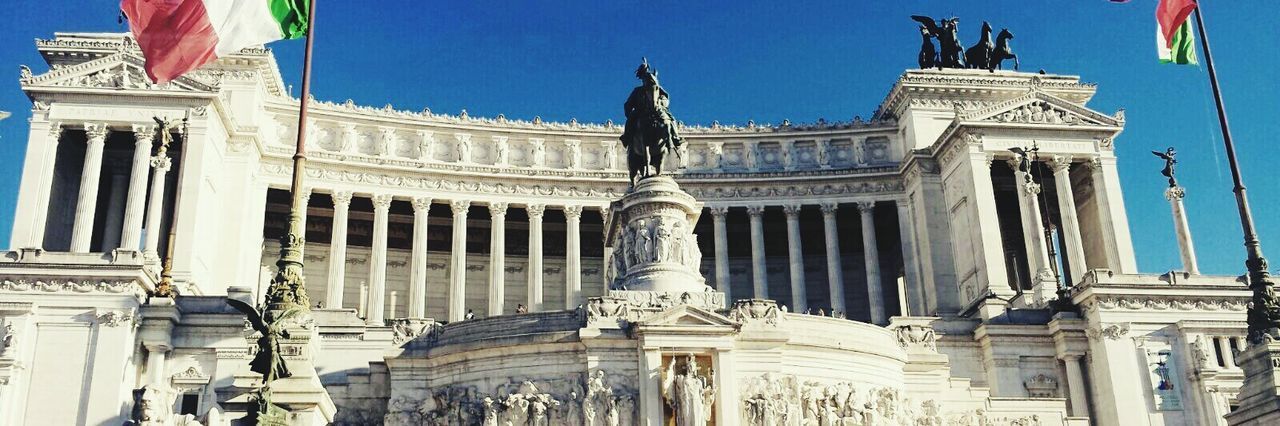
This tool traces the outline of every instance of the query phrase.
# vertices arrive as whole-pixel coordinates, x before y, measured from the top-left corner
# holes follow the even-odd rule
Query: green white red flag
[[[277,40],[305,37],[308,23],[308,0],[121,0],[121,9],[128,19],[133,34],[144,54],[146,72],[154,82],[164,83],[217,59],[245,48]]]
[[[1160,61],[1164,63],[1185,64],[1197,64],[1193,33],[1189,16],[1197,6],[1196,0],[1160,0],[1155,13],[1157,22],[1157,48]]]

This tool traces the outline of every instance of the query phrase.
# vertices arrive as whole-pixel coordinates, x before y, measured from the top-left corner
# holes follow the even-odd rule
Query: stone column
[[[490,268],[488,303],[488,316],[502,315],[504,311],[505,285],[504,281],[505,267],[505,215],[509,204],[504,202],[493,202],[488,205],[491,216],[490,261]]]
[[[727,306],[732,306],[733,298],[729,273],[726,215],[729,207],[724,206],[713,206],[709,208],[713,219],[714,237],[715,271],[716,290],[725,293]]]
[[[408,318],[426,318],[426,300],[428,240],[428,225],[429,213],[432,202],[432,197],[415,197],[412,201],[414,212],[413,239],[411,257],[411,274],[408,309]]]
[[[651,348],[647,347],[640,349],[639,360],[640,367],[639,371],[637,419],[640,426],[657,426],[666,424],[663,420],[662,381],[663,362],[660,348],[655,347]]]
[[[307,219],[309,215],[309,201],[313,191],[311,187],[305,187],[300,190],[302,199],[304,203],[303,211],[301,217],[300,228],[302,231],[304,239],[307,231]]]
[[[526,212],[529,218],[528,257],[528,301],[527,305],[530,312],[539,312],[544,310],[543,301],[542,225],[542,221],[546,206],[538,204],[531,204],[526,207]]]
[[[124,221],[124,213],[127,194],[125,186],[128,180],[125,170],[116,163],[108,167],[111,179],[107,202],[106,214],[103,231],[102,248],[104,252],[116,250],[120,245]]]
[[[981,282],[968,289],[962,289],[961,304],[973,303],[989,291],[1007,300],[1016,294],[1009,282],[1005,263],[1003,243],[999,223],[993,183],[991,177],[991,166],[994,159],[994,155],[979,151],[973,151],[977,146],[971,144],[968,164],[973,180],[973,200],[976,223],[971,223],[980,239],[976,248],[981,251],[974,257],[980,273],[985,275],[987,289],[981,288]],[[983,303],[987,308],[980,313],[984,318],[989,314],[1002,313],[1003,309],[1001,299],[985,299]]]
[[[1059,210],[1065,246],[1065,254],[1069,269],[1069,275],[1072,283],[1080,283],[1088,268],[1081,235],[1069,170],[1072,160],[1071,156],[1054,155],[1049,163],[1053,170]]]
[[[470,200],[451,200],[450,205],[453,214],[452,239],[452,247],[450,269],[450,286],[448,296],[448,317],[451,322],[463,320],[466,314],[466,300],[465,295],[467,256],[466,249],[466,236],[468,210],[470,206]]]
[[[34,186],[27,187],[24,176],[24,184],[19,193],[18,205],[27,205],[23,199],[28,190],[32,190],[34,201],[29,212],[15,212],[14,221],[16,231],[19,225],[25,223],[32,224],[25,235],[19,232],[13,233],[10,247],[14,249],[23,248],[42,248],[54,176],[57,149],[63,129],[61,123],[43,121],[33,114],[27,150],[27,158],[24,164],[24,174],[39,170]]]
[[[121,239],[119,248],[127,250],[141,250],[141,241],[150,155],[155,135],[156,125],[134,125],[135,146],[131,170]]]
[[[1081,417],[1088,417],[1089,413],[1086,394],[1086,388],[1083,371],[1080,362],[1082,357],[1077,354],[1067,354],[1062,357],[1067,373],[1067,385],[1069,392],[1069,399],[1072,416]]]
[[[727,348],[717,348],[712,355],[715,373],[712,378],[716,387],[718,396],[715,407],[718,424],[726,425],[736,423],[741,420],[741,413],[738,387],[738,381],[735,370],[734,356],[733,351]]]
[[[1166,188],[1165,195],[1166,199],[1170,202],[1174,224],[1184,271],[1191,274],[1199,274],[1196,255],[1183,202],[1185,195],[1185,188],[1178,186]]]
[[[1113,271],[1123,273],[1137,273],[1136,263],[1119,181],[1115,156],[1095,157],[1089,163],[1092,170],[1092,178],[1097,209],[1104,239],[1108,265]]]
[[[1041,185],[1032,181],[1029,173],[1017,170],[1018,164],[1016,159],[1012,159],[1007,163],[1014,169],[1017,182],[1023,233],[1028,259],[1028,267],[1032,274],[1033,287],[1031,294],[1031,303],[1035,306],[1042,306],[1055,297],[1057,284],[1048,253],[1048,242],[1045,237],[1045,230],[1040,205]]]
[[[804,312],[807,308],[807,297],[805,285],[805,278],[804,263],[801,242],[801,236],[798,217],[802,206],[798,204],[783,205],[786,218],[788,237],[789,266],[791,283],[792,307],[793,312]]]
[[[324,307],[331,309],[338,309],[342,308],[344,293],[345,273],[349,207],[353,196],[351,191],[334,191],[331,196],[334,207],[331,238],[325,302]]]
[[[168,384],[164,380],[165,367],[167,355],[170,349],[167,345],[147,344],[142,345],[146,351],[146,383],[156,385]]]
[[[862,201],[857,203],[861,218],[864,255],[869,306],[871,322],[875,324],[887,324],[887,319],[879,266],[879,259],[876,232],[873,213],[874,212],[875,201]]]
[[[164,203],[167,171],[171,168],[171,160],[165,152],[160,152],[151,158],[152,173],[150,193],[148,197],[144,242],[143,246],[144,258],[151,262],[159,262],[158,247],[161,235],[165,233],[161,228],[161,221],[164,210]]]
[[[565,309],[573,309],[582,303],[581,284],[580,233],[580,220],[583,206],[575,205],[567,205],[563,208],[566,219],[566,263],[565,274],[566,278],[565,301],[564,305]]]
[[[108,129],[105,124],[93,123],[84,123],[85,128],[88,139],[77,203],[70,247],[70,251],[81,253],[89,252],[93,228],[105,140]]]
[[[747,206],[750,223],[753,271],[753,298],[769,299],[768,289],[766,261],[764,242],[762,218],[764,210],[764,206]]]
[[[904,316],[913,315],[930,315],[928,308],[929,304],[926,299],[926,290],[920,278],[920,264],[916,249],[916,243],[917,239],[914,233],[914,222],[911,215],[911,209],[907,199],[896,199],[900,243],[903,257],[904,273],[904,278],[907,290],[907,294],[900,294],[899,297],[906,299],[902,305],[907,306],[908,310],[900,314]]]
[[[385,306],[384,299],[386,290],[387,240],[388,212],[392,199],[391,195],[379,194],[373,196],[374,216],[369,278],[370,283],[369,302],[367,324],[374,326],[384,326],[385,312]]]
[[[829,292],[831,299],[831,310],[847,313],[845,303],[843,273],[837,224],[835,215],[838,207],[838,203],[822,203],[821,210],[823,215],[825,239],[825,246],[829,288]]]

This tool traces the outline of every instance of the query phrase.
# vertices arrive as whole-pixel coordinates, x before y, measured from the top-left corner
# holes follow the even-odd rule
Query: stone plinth
[[[1244,381],[1238,397],[1238,408],[1225,416],[1229,425],[1273,425],[1280,424],[1280,342],[1268,340],[1262,343],[1252,343],[1236,356],[1236,362],[1244,372]]]
[[[610,231],[606,245],[614,248],[610,265],[613,278],[611,288],[619,290],[644,291],[667,293],[698,293],[710,291],[699,271],[702,256],[693,230],[702,208],[702,204],[680,189],[674,180],[666,175],[644,179],[619,200],[611,205],[607,227]]]

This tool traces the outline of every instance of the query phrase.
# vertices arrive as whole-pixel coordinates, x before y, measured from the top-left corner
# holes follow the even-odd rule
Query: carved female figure
[[[653,261],[653,253],[654,247],[651,235],[647,225],[643,221],[639,221],[637,232],[637,264],[647,263]]]
[[[655,218],[656,246],[656,252],[654,261],[659,262],[666,262],[672,260],[673,241],[672,234],[672,227],[671,223]]]

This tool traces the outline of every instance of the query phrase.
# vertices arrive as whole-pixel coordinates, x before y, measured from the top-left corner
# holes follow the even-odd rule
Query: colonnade
[[[367,323],[381,325],[387,318],[387,304],[382,296],[386,293],[387,235],[388,217],[393,196],[385,194],[360,194],[371,199],[374,209],[367,306],[365,310]],[[467,218],[474,201],[466,199],[447,200],[453,218],[446,309],[448,321],[464,320],[470,310],[466,305],[467,243]],[[410,266],[410,281],[406,317],[421,318],[426,317],[428,216],[435,201],[430,197],[408,197],[414,209],[414,220]],[[325,302],[328,307],[342,307],[345,282],[348,219],[351,201],[356,195],[349,191],[332,191],[331,196],[334,208]],[[505,305],[505,221],[510,204],[506,202],[486,202],[491,220],[487,311],[492,315],[511,312]],[[580,222],[584,207],[580,205],[561,205],[561,209],[566,218],[565,309],[572,309],[582,303]],[[542,222],[547,205],[529,204],[523,206],[529,218],[529,273],[527,309],[533,311],[553,309],[544,305],[543,274],[534,271],[542,271]]]
[[[771,284],[767,273],[763,219],[766,205],[753,204],[740,206],[714,205],[709,208],[713,220],[715,261],[715,274],[718,290],[726,293],[729,300],[748,298],[769,298]],[[872,323],[883,324],[888,321],[880,268],[880,255],[878,246],[874,213],[876,201],[866,200],[852,203],[860,214],[860,221],[870,317]],[[732,294],[729,283],[729,246],[726,216],[733,207],[745,208],[749,220],[752,272],[752,295]],[[841,256],[837,215],[840,204],[836,202],[823,202],[818,204],[823,218],[827,276],[832,314],[846,314],[848,310],[845,300],[845,281]],[[792,312],[809,311],[799,214],[804,206],[799,203],[781,204],[786,220],[789,271]],[[894,200],[898,205],[900,227],[907,227],[911,224],[901,212],[905,209],[904,200]],[[913,245],[903,242],[904,262],[914,263],[916,258],[910,251]],[[907,286],[915,286],[915,274],[906,274]],[[915,266],[908,264],[905,269],[912,270]]]
[[[112,182],[112,194],[107,199],[110,206],[105,223],[108,230],[103,241],[102,251],[122,250],[141,251],[150,259],[158,260],[159,230],[164,204],[165,179],[172,162],[163,148],[153,156],[151,151],[155,146],[156,124],[131,124],[126,128],[134,135],[134,151],[127,167],[120,167]],[[86,147],[76,200],[69,251],[76,253],[90,253],[96,215],[99,209],[98,202],[106,141],[109,132],[127,130],[122,127],[113,128],[105,123],[86,122],[82,124],[86,137]],[[44,248],[44,239],[55,176],[53,171],[57,150],[67,128],[63,123],[50,123],[45,157],[47,170],[40,175],[36,191],[35,215],[23,248]],[[152,182],[151,193],[147,195],[148,179]],[[128,192],[122,192],[127,177]],[[121,231],[117,235],[113,228],[117,228]]]

